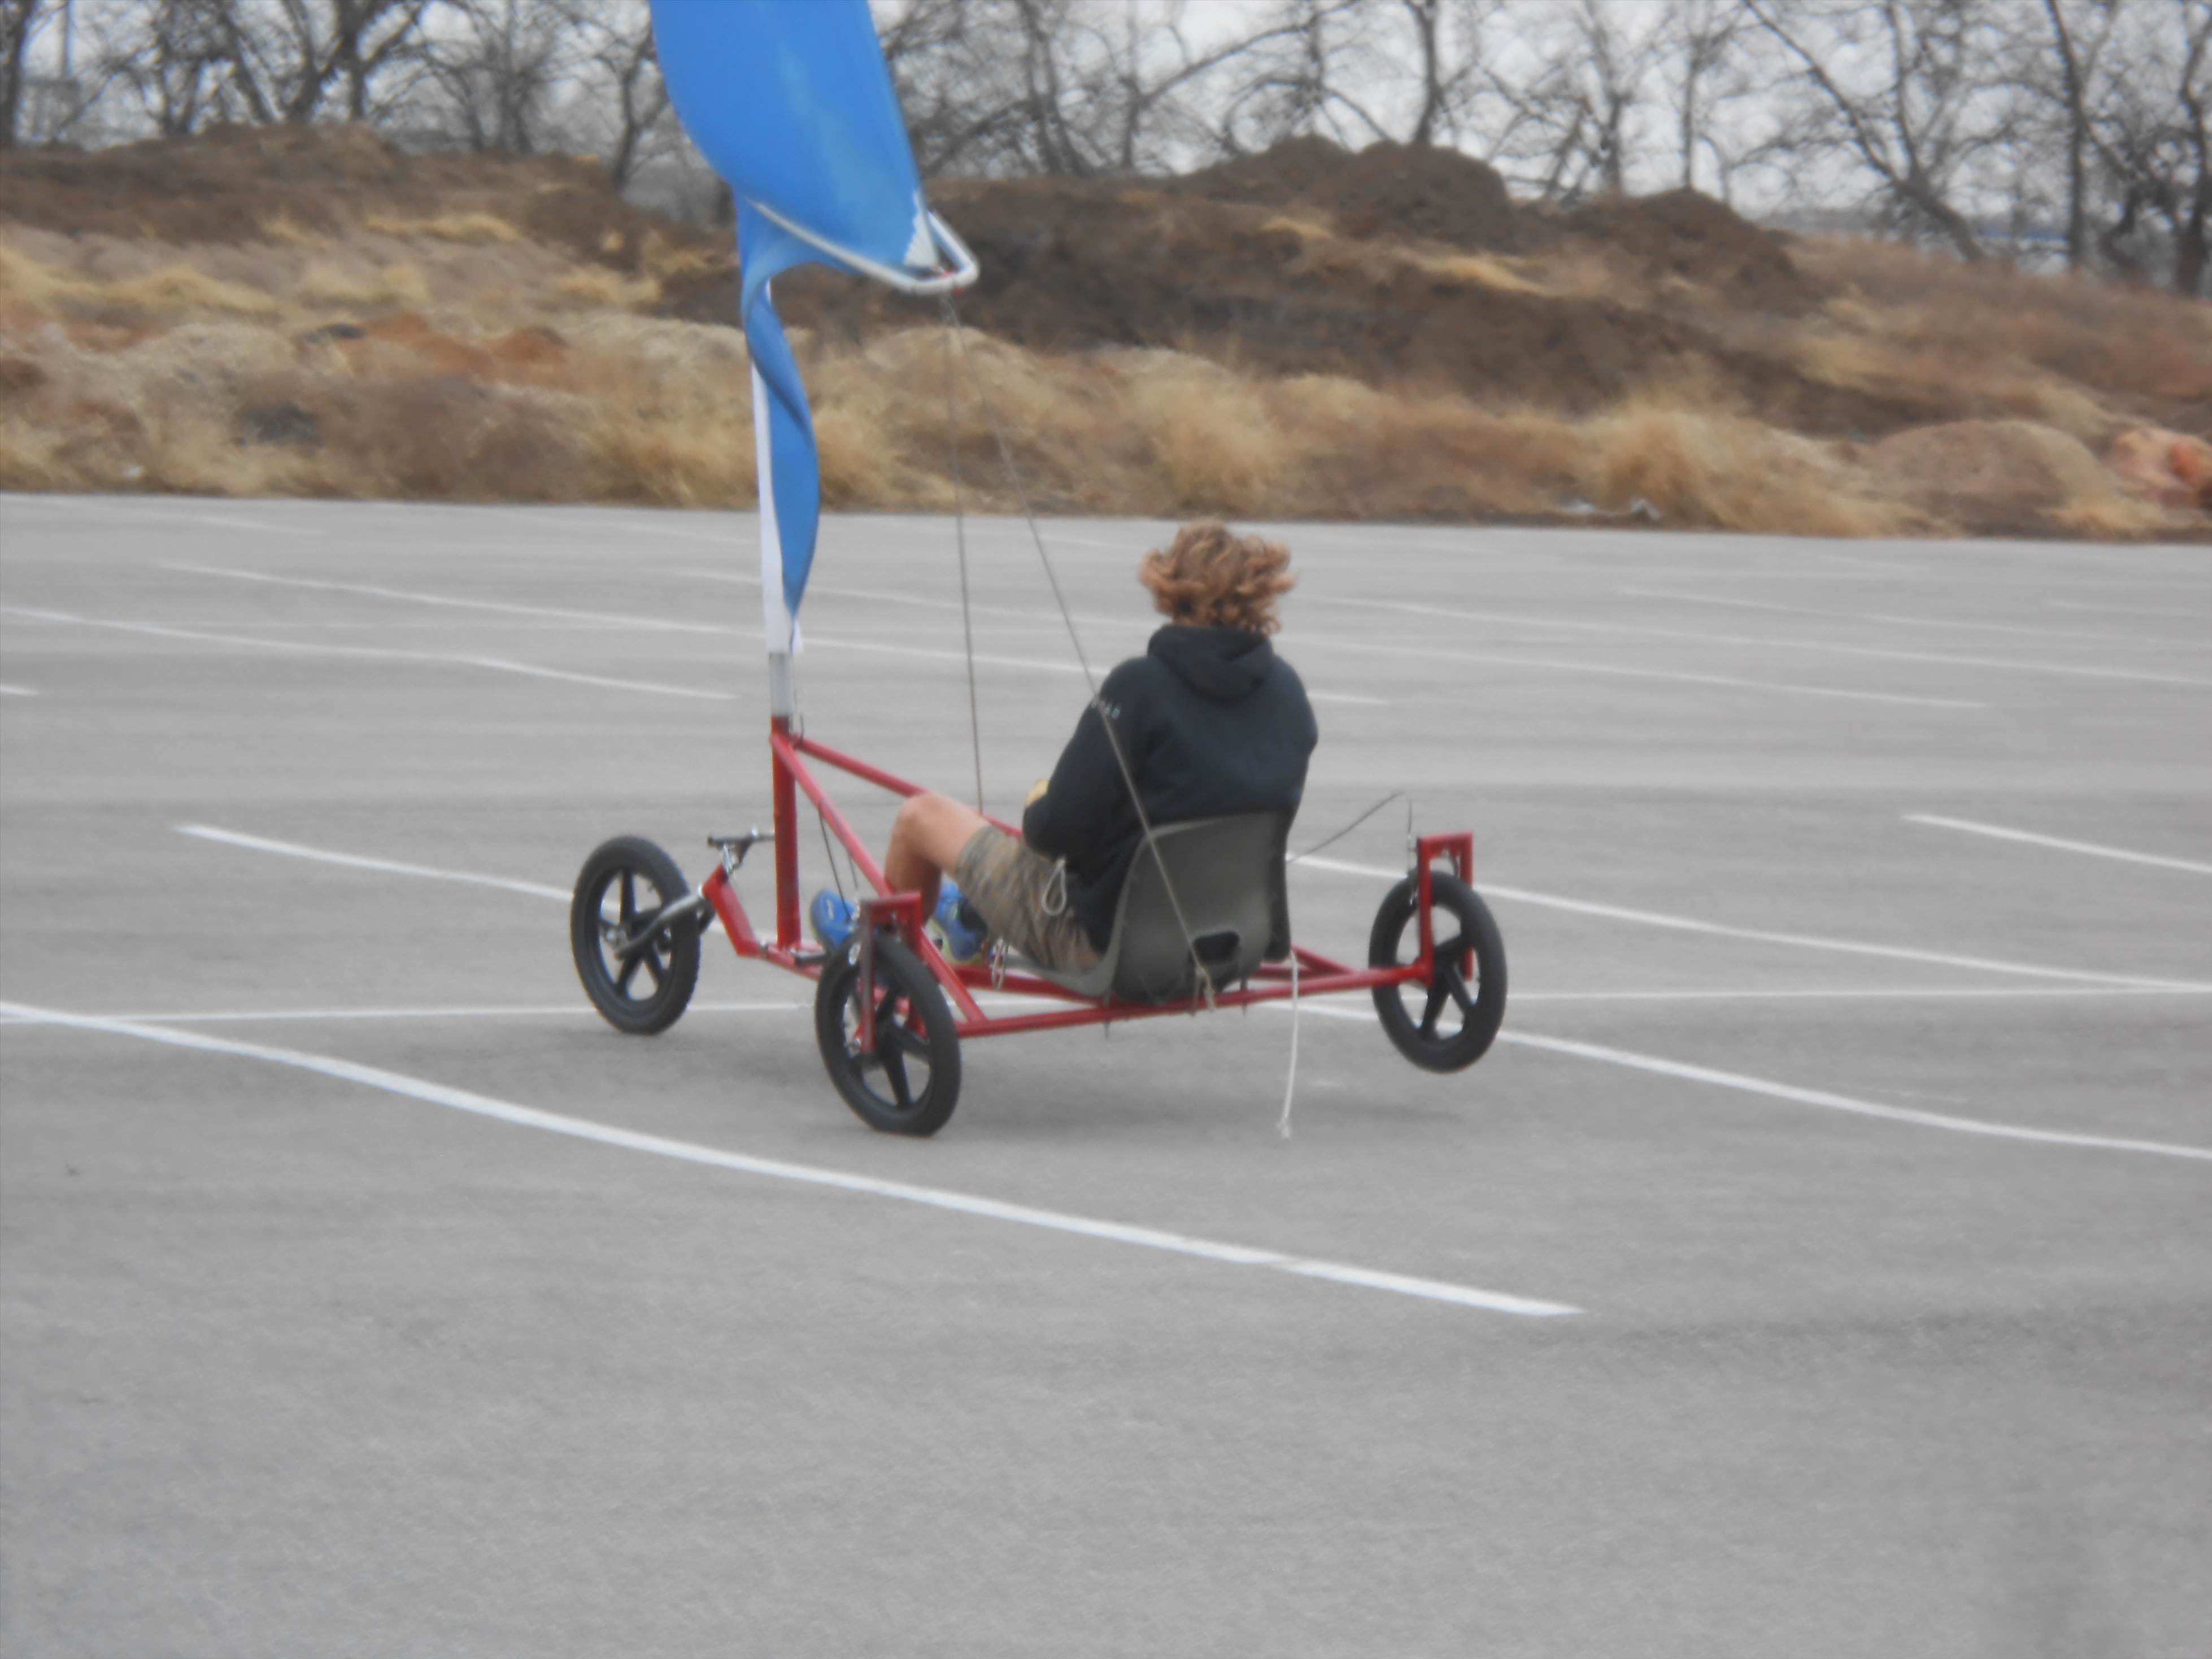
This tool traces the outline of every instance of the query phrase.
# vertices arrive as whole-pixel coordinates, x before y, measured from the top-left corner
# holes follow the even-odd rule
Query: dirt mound
[[[1590,410],[1644,383],[1692,373],[1718,348],[1694,325],[1606,300],[1549,293],[1483,255],[1431,256],[1316,230],[1273,209],[1148,187],[1049,179],[949,183],[937,190],[938,205],[979,255],[983,276],[961,300],[962,315],[977,328],[1031,348],[1055,351],[1173,348],[1275,374],[1334,374],[1375,384],[1411,383],[1571,410]],[[787,319],[846,343],[926,315],[909,302],[823,273],[796,272],[778,281],[778,306]],[[714,293],[690,295],[683,314],[727,321],[734,317],[735,292],[726,282]]]
[[[2116,438],[2106,458],[2108,465],[2125,485],[2162,507],[2212,511],[2212,443],[2174,431],[2140,427]]]
[[[1325,190],[1350,159],[1351,152],[1325,137],[1310,136],[1289,138],[1265,151],[1240,157],[1167,181],[1169,188],[1212,199],[1282,208]]]
[[[1984,533],[2013,530],[2024,533],[2046,533],[2053,524],[2091,533],[2142,533],[2161,520],[2155,507],[2129,496],[2120,482],[2084,444],[2050,428],[2017,420],[1958,422],[1898,433],[1869,449],[1865,465],[1897,494],[1940,517],[1972,525]]]
[[[267,240],[271,231],[329,235],[357,227],[388,232],[397,226],[453,242],[527,239],[566,248],[579,258],[634,270],[650,234],[665,244],[696,241],[696,234],[623,201],[594,161],[563,155],[520,158],[410,154],[360,126],[307,127],[227,125],[191,139],[149,141],[96,151],[0,150],[0,221],[77,235],[94,234],[178,244],[240,244]]]
[[[1456,150],[1381,142],[1353,153],[1318,137],[1304,137],[1174,180],[1174,189],[1212,200],[1319,211],[1344,235],[1429,241],[1468,249],[1511,252],[1524,245],[1519,216],[1500,175],[1486,163]]]
[[[1825,297],[1820,286],[1800,270],[1788,252],[1788,238],[1747,222],[1723,204],[1693,190],[1679,189],[1648,197],[1610,198],[1589,204],[1565,216],[1562,227],[1568,236],[1630,261],[1648,276],[1672,279],[1705,291],[1725,304],[1783,314],[1802,313]]]

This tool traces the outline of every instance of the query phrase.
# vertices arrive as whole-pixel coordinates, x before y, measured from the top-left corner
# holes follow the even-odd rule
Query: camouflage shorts
[[[1054,864],[1012,836],[988,825],[975,831],[961,852],[953,876],[963,895],[987,922],[993,936],[1041,967],[1060,973],[1081,973],[1097,964],[1101,956],[1072,909],[1062,902],[1057,915],[1047,911],[1047,891],[1054,876]]]

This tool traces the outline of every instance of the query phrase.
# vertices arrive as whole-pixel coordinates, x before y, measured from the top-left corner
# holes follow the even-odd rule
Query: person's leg
[[[884,867],[891,890],[919,893],[925,919],[935,910],[942,875],[954,871],[961,854],[975,832],[988,824],[976,811],[951,799],[931,793],[908,798],[900,808],[894,823]]]

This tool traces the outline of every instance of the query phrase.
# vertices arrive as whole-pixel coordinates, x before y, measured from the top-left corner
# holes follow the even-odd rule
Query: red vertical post
[[[778,946],[789,951],[800,943],[800,910],[794,781],[787,767],[772,744],[774,841],[776,878],[776,933]],[[772,716],[772,731],[787,737],[792,728],[788,716]]]

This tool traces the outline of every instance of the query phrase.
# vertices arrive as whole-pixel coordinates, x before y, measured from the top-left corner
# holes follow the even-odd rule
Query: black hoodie
[[[1266,810],[1296,810],[1319,732],[1298,676],[1260,634],[1224,628],[1170,625],[1155,631],[1145,656],[1123,662],[1108,676],[1054,768],[1048,793],[1029,807],[1023,819],[1024,840],[1032,849],[1066,862],[1069,900],[1091,940],[1103,950],[1109,940],[1116,900],[1143,834],[1103,720],[1109,720],[1153,825]]]

